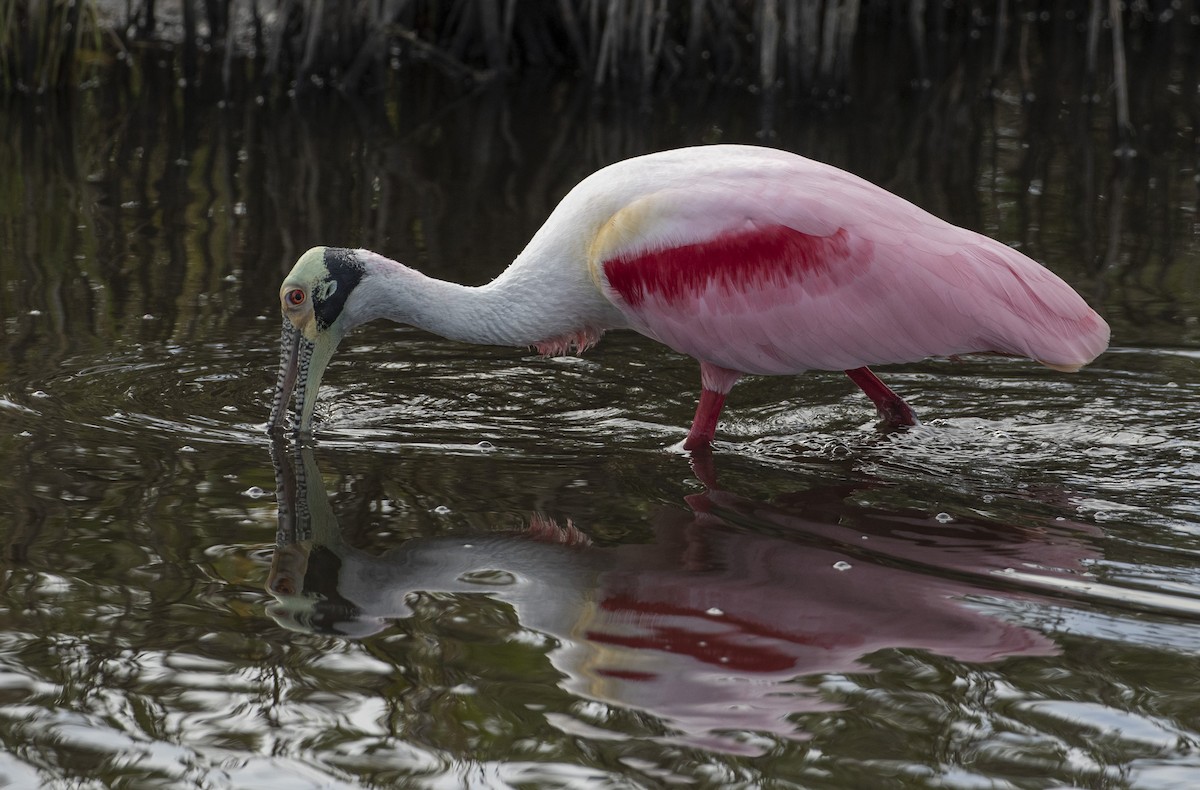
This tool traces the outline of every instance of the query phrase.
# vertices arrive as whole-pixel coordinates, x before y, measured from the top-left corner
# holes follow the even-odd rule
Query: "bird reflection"
[[[1053,654],[1056,645],[1039,631],[996,615],[1006,609],[979,603],[1032,596],[1003,584],[1005,568],[1034,568],[1041,574],[1074,574],[1092,553],[1083,525],[1024,527],[957,521],[950,524],[849,503],[861,498],[863,484],[832,486],[761,503],[717,488],[710,457],[698,456],[696,472],[708,489],[686,498],[687,508],[668,508],[653,520],[653,540],[649,544],[596,546],[578,528],[535,516],[521,533],[414,538],[377,557],[344,541],[309,448],[275,446],[280,531],[268,581],[272,617],[289,627],[361,638],[413,614],[410,604],[418,593],[483,593],[511,605],[521,625],[557,640],[550,657],[571,693],[654,714],[680,730],[688,741],[721,744],[720,731],[747,730],[797,736],[787,716],[827,706],[805,677],[869,670],[868,656],[887,647],[920,650],[966,662],[989,662],[1012,656]]]

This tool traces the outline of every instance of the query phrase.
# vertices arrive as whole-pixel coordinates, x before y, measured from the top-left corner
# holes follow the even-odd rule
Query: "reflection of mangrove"
[[[1087,542],[1095,529],[1059,524],[1034,528],[960,521],[948,525],[855,504],[862,486],[833,486],[762,503],[713,488],[687,498],[687,509],[667,509],[653,519],[651,543],[594,546],[578,528],[535,516],[523,532],[417,537],[378,555],[354,547],[342,533],[309,447],[291,451],[282,441],[274,446],[279,496],[279,533],[267,588],[278,600],[268,608],[273,619],[294,629],[363,638],[416,615],[436,618],[437,607],[460,612],[451,601],[488,599],[511,606],[518,626],[554,639],[548,657],[572,693],[654,713],[695,739],[719,730],[749,729],[794,735],[787,716],[822,704],[814,689],[792,681],[806,676],[869,670],[872,652],[889,649],[925,650],[961,661],[988,662],[1016,655],[1045,655],[1057,649],[1041,632],[1005,620],[966,600],[986,594],[996,612],[1000,601],[1028,596],[996,582],[1007,568],[1032,569],[1046,577],[1072,578],[1093,551]]]
[[[372,247],[444,279],[481,283],[512,258],[570,186],[604,164],[638,153],[702,141],[752,141],[767,133],[774,143],[852,170],[950,220],[1017,244],[1062,274],[1094,301],[1119,286],[1122,300],[1108,316],[1125,342],[1140,342],[1119,326],[1183,325],[1186,309],[1151,318],[1135,313],[1138,301],[1173,304],[1195,299],[1195,279],[1187,279],[1191,214],[1196,206],[1193,148],[1180,128],[1200,124],[1194,87],[1180,77],[1200,65],[1197,55],[1181,70],[1168,47],[1137,53],[1131,114],[1140,120],[1138,158],[1115,162],[1106,105],[1080,101],[1087,75],[1070,58],[1032,39],[1024,45],[1033,55],[997,83],[1000,99],[980,99],[990,84],[987,71],[967,59],[952,65],[947,87],[907,99],[883,84],[863,87],[862,99],[833,113],[765,112],[759,98],[708,86],[659,105],[660,120],[648,119],[637,107],[597,105],[572,82],[539,77],[448,101],[439,80],[414,80],[396,93],[356,102],[318,95],[280,106],[235,102],[223,107],[200,92],[179,89],[172,67],[158,65],[156,55],[140,54],[139,80],[112,79],[81,97],[8,101],[0,115],[0,237],[12,264],[0,269],[0,304],[10,358],[52,358],[91,338],[187,343],[256,315],[272,304],[279,279],[303,250],[316,243]],[[1074,260],[1048,253],[1079,250]],[[983,200],[978,185],[993,185]]]

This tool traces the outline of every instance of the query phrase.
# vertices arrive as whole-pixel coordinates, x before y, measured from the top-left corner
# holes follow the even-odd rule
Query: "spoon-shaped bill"
[[[282,426],[286,409],[296,383],[298,368],[298,359],[302,338],[301,334],[286,317],[283,322],[280,344],[280,362],[268,426],[269,431]]]
[[[318,389],[322,376],[340,341],[342,333],[336,329],[319,333],[315,340],[310,340],[289,321],[285,319],[280,340],[280,364],[267,431],[271,433],[284,425],[290,399],[294,430],[304,432],[310,431]]]

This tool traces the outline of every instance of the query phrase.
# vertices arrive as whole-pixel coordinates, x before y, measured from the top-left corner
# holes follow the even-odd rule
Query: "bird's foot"
[[[880,417],[880,425],[885,428],[894,429],[919,426],[920,422],[912,408],[902,399],[896,397],[894,401],[888,401],[884,403],[877,403],[877,410]]]
[[[844,372],[859,386],[875,405],[881,420],[881,425],[888,428],[912,427],[920,424],[914,412],[906,402],[888,387],[866,367],[862,367]]]

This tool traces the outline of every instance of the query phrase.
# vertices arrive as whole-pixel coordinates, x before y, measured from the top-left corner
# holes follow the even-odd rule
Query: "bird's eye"
[[[303,303],[306,297],[305,292],[301,289],[293,289],[286,294],[286,299],[289,305],[297,306]]]

